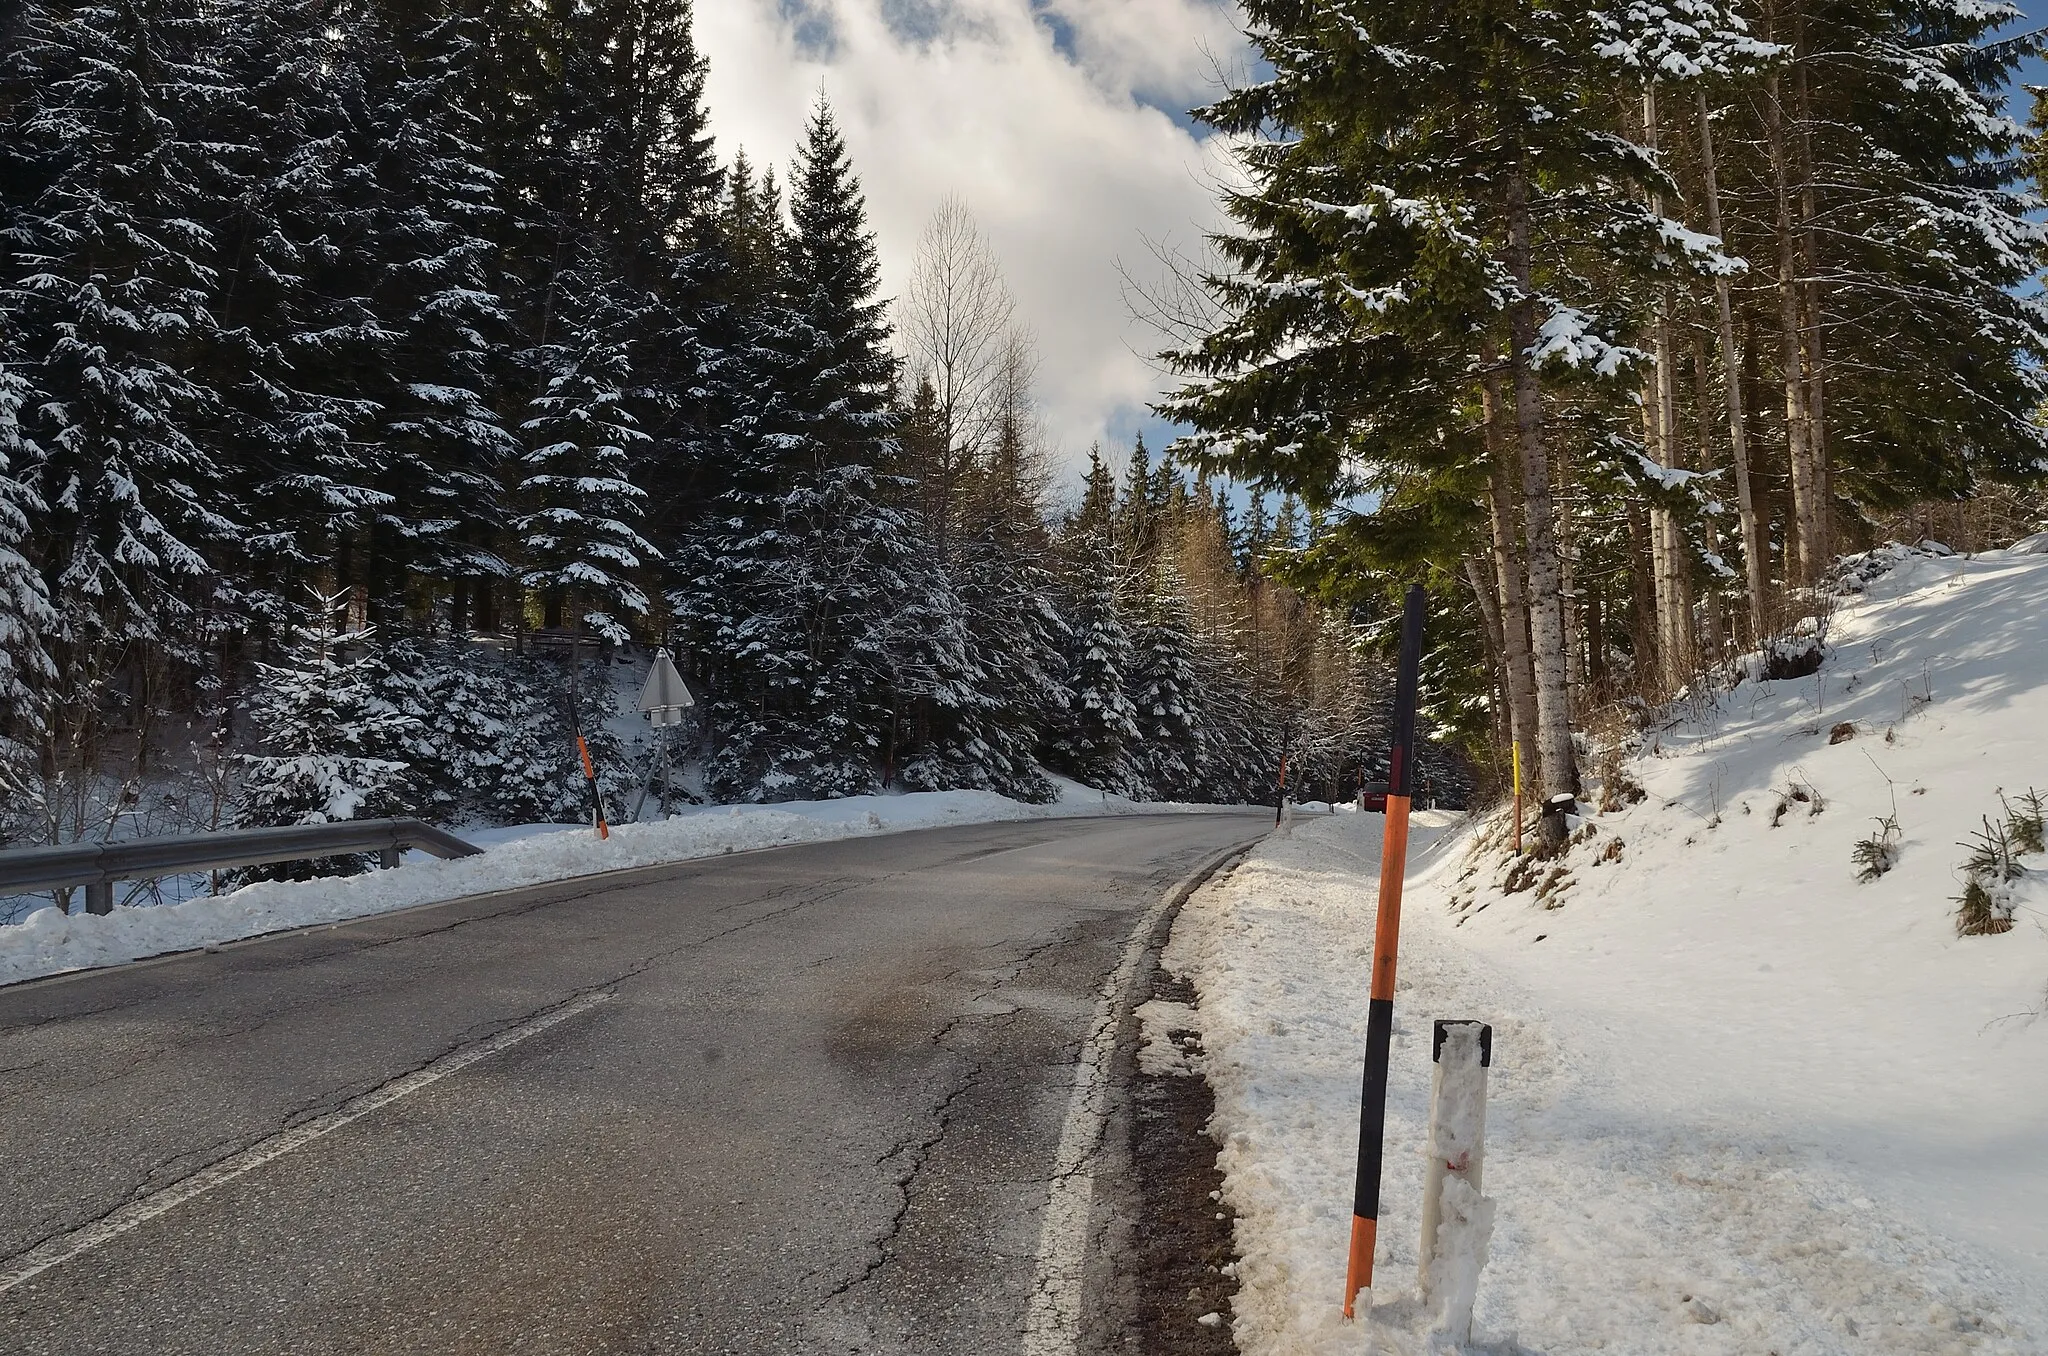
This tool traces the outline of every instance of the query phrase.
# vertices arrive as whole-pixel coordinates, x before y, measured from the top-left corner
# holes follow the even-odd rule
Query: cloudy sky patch
[[[1242,72],[1242,40],[1234,7],[1214,0],[698,0],[698,39],[711,64],[709,101],[723,157],[743,146],[752,160],[786,168],[811,103],[821,88],[833,103],[868,195],[889,296],[902,294],[923,225],[947,194],[962,197],[988,234],[1041,350],[1040,394],[1050,441],[1071,466],[1095,439],[1121,440],[1150,420],[1143,410],[1159,380],[1139,354],[1157,343],[1129,319],[1117,265],[1149,266],[1144,236],[1191,240],[1217,221],[1214,150],[1200,142],[1184,111],[1215,96],[1218,67],[1234,78]]]

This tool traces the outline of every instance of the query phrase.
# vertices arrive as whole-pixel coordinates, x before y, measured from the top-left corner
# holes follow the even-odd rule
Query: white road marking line
[[[1022,1345],[1023,1356],[1070,1356],[1077,1348],[1089,1225],[1093,1201],[1096,1164],[1106,1126],[1108,1084],[1122,1008],[1137,967],[1163,915],[1243,847],[1217,854],[1152,904],[1126,943],[1118,964],[1100,988],[1088,1038],[1082,1044],[1054,1165],[1050,1194],[1042,1220]]]
[[[446,1054],[417,1070],[345,1102],[336,1109],[278,1133],[193,1174],[128,1203],[105,1216],[0,1263],[0,1295],[53,1267],[75,1258],[253,1170],[325,1136],[377,1110],[596,1007],[612,996],[602,990],[584,995],[479,1042]]]

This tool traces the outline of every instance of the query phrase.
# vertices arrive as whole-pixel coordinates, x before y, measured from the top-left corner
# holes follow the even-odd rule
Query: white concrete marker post
[[[1434,1024],[1432,1092],[1422,1211],[1420,1285],[1424,1303],[1438,1311],[1433,1327],[1459,1342],[1469,1342],[1479,1274],[1485,1264],[1495,1204],[1482,1196],[1485,1108],[1492,1047],[1491,1027],[1477,1021],[1438,1021]]]

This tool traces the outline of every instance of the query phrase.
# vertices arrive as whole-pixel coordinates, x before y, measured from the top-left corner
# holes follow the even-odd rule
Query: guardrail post
[[[85,895],[86,913],[93,915],[110,915],[113,907],[112,882],[101,881],[85,884]]]
[[[383,869],[396,869],[401,864],[402,850],[395,846],[382,849],[380,853],[380,864]]]
[[[1439,1020],[1434,1023],[1432,1089],[1422,1210],[1420,1285],[1425,1302],[1439,1308],[1438,1328],[1459,1343],[1469,1342],[1479,1274],[1484,1265],[1492,1228],[1493,1204],[1481,1196],[1487,1083],[1492,1051],[1491,1026],[1477,1021]]]

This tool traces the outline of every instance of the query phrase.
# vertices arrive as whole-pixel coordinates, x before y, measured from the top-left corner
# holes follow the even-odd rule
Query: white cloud
[[[1159,383],[1140,352],[1154,341],[1127,316],[1116,265],[1148,263],[1142,236],[1190,239],[1217,221],[1212,152],[1162,109],[1191,106],[1214,95],[1212,58],[1235,61],[1241,41],[1234,11],[1210,0],[1040,0],[1036,14],[1031,0],[698,0],[698,42],[711,63],[708,98],[723,157],[743,145],[754,162],[787,165],[813,98],[822,87],[833,104],[866,190],[889,295],[901,295],[923,223],[949,193],[963,198],[988,234],[1044,354],[1039,384],[1047,429],[1070,464],[1083,458],[1090,441],[1139,422]]]

